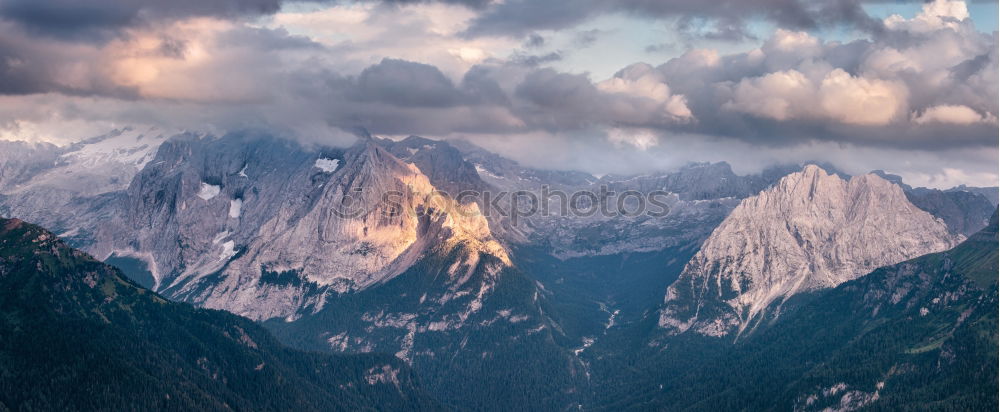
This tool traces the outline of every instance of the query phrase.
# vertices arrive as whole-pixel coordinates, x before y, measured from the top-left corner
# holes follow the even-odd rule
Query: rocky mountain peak
[[[235,135],[218,138],[187,138],[169,142],[130,185],[121,219],[111,224],[98,235],[99,241],[92,249],[103,255],[128,255],[145,260],[155,281],[156,290],[170,297],[259,319],[293,316],[301,311],[320,310],[328,293],[353,293],[396,277],[427,256],[460,248],[464,254],[454,256],[471,268],[482,253],[492,255],[503,265],[511,265],[505,249],[493,238],[486,220],[474,205],[457,205],[451,197],[441,195],[431,179],[416,165],[394,155],[381,141],[366,138],[346,149],[330,148],[314,151],[270,137]],[[142,227],[137,234],[129,228]],[[253,138],[253,145],[241,144]]]
[[[437,141],[417,136],[410,136],[400,141],[383,140],[379,143],[396,157],[414,165],[429,178],[432,184],[437,188],[453,195],[465,190],[480,191],[487,190],[488,186],[480,177],[474,165],[466,160],[460,151],[446,141]]]
[[[721,336],[755,327],[765,318],[778,316],[785,301],[795,294],[831,287],[865,274],[878,267],[896,263],[916,256],[948,249],[962,239],[950,233],[944,223],[910,203],[900,187],[873,174],[862,175],[846,180],[815,165],[807,165],[800,171],[786,176],[772,187],[742,201],[705,242],[674,284],[669,287],[659,324],[677,334],[691,329],[703,335]]]

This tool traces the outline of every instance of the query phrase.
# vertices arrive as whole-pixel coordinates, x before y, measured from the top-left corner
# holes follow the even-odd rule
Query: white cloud
[[[961,105],[939,105],[927,109],[919,114],[913,112],[912,119],[916,124],[939,123],[965,125],[981,123],[997,123],[997,118],[989,113],[984,115],[979,113],[967,106]]]
[[[492,57],[506,56],[520,45],[520,39],[504,37],[488,37],[466,38],[461,35],[476,15],[474,10],[460,5],[431,2],[417,2],[390,6],[367,3],[336,3],[323,8],[303,9],[286,8],[263,23],[265,27],[286,29],[293,34],[303,35],[334,50],[338,66],[344,67],[346,71],[358,71],[385,58],[396,58],[434,65],[453,78],[458,78],[473,65]]]
[[[598,89],[606,93],[618,94],[633,97],[646,98],[660,106],[660,113],[669,119],[681,122],[692,120],[693,116],[687,105],[685,96],[673,94],[664,79],[662,74],[647,64],[635,64],[626,68],[617,76],[599,83],[596,85]]]
[[[830,118],[847,124],[868,125],[884,125],[893,121],[901,113],[906,112],[907,100],[907,89],[903,83],[852,76],[843,70],[838,68],[830,72],[822,81],[820,85],[818,99],[825,115]]]
[[[771,73],[760,77],[740,80],[734,91],[732,100],[724,104],[724,108],[780,121],[796,119],[810,119],[831,120],[845,124],[868,125],[884,125],[890,123],[901,113],[905,111],[907,93],[904,85],[894,82],[852,76],[843,70],[838,68],[827,73],[817,81],[794,69]]]
[[[770,73],[760,77],[741,80],[736,86],[732,100],[724,104],[723,108],[781,121],[804,116],[814,107],[809,101],[815,97],[815,85],[804,74],[796,70],[789,70]]]
[[[901,173],[895,173],[902,176],[905,182],[912,186],[945,189],[955,187],[964,184],[970,186],[997,186],[1000,182],[996,173],[985,171],[972,171],[964,170],[957,165],[954,167],[944,167],[937,171],[926,172],[918,171],[905,171]]]
[[[793,31],[779,28],[775,32],[773,36],[765,43],[762,49],[765,53],[783,52],[796,54],[800,56],[805,55],[815,55],[821,52],[821,44],[819,40],[806,32],[800,31]]]
[[[821,41],[805,32],[785,30],[779,28],[774,33],[759,49],[761,56],[769,69],[776,70],[797,66],[802,62],[821,55],[823,50]]]
[[[923,5],[920,13],[912,19],[907,19],[899,15],[892,15],[884,20],[885,25],[890,29],[917,32],[928,32],[938,30],[943,28],[958,29],[959,23],[969,17],[966,3],[961,0],[934,0]]]
[[[608,140],[618,146],[623,145],[630,145],[640,150],[646,150],[659,144],[659,140],[654,131],[643,129],[633,129],[613,128],[608,131]]]

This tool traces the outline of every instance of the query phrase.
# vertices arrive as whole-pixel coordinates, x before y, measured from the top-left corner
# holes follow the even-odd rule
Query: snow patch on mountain
[[[219,257],[219,261],[224,261],[229,259],[233,257],[236,253],[235,246],[235,242],[232,240],[228,240],[222,244],[222,251]]]
[[[231,233],[228,231],[223,231],[215,236],[212,241],[213,244],[217,244],[228,237]]]
[[[202,182],[198,191],[197,196],[204,200],[209,200],[213,198],[218,195],[221,191],[221,187],[217,185],[213,185],[208,183]]]
[[[230,205],[228,215],[231,218],[239,218],[241,214],[242,204],[243,203],[242,199],[237,198],[230,201]]]
[[[313,166],[320,169],[326,173],[331,173],[337,170],[340,162],[338,159],[324,158],[321,157],[316,160]]]
[[[488,177],[494,179],[504,179],[504,176],[499,176],[491,172],[485,168],[480,164],[476,163],[478,164],[474,164],[475,169],[480,176]]]

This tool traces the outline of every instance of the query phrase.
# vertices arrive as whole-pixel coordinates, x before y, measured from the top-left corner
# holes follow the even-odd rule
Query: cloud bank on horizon
[[[828,161],[852,173],[882,168],[901,175],[913,184],[943,187],[960,184],[997,185],[998,33],[980,30],[964,1],[938,0],[922,4],[912,15],[873,16],[867,3],[857,0],[757,0],[710,2],[627,0],[532,0],[371,1],[189,0],[166,2],[147,0],[0,0],[0,138],[70,142],[133,123],[218,132],[238,128],[264,128],[312,142],[346,145],[359,127],[379,135],[419,135],[470,140],[532,166],[583,170],[594,173],[629,173],[672,168],[691,161],[728,161],[741,171],[751,171],[775,163],[811,160]],[[602,54],[619,56],[624,49],[641,50],[614,64],[622,68],[606,78],[595,78],[596,67],[567,62],[599,60]],[[683,44],[671,57],[647,62],[663,44]],[[622,22],[653,28],[644,32],[623,27]]]

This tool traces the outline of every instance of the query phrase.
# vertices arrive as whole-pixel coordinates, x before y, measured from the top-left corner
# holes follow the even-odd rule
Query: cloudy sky
[[[729,161],[738,172],[752,172],[776,162],[827,161],[852,174],[879,168],[902,175],[910,184],[937,187],[998,184],[998,64],[997,3],[938,0],[931,2],[840,0],[408,0],[328,1],[248,0],[0,0],[0,138],[67,143],[131,124],[220,133],[233,129],[262,128],[302,141],[334,145],[349,144],[358,129],[389,137],[416,134],[434,138],[466,139],[535,167],[582,170],[598,174],[667,170],[694,161]]]

